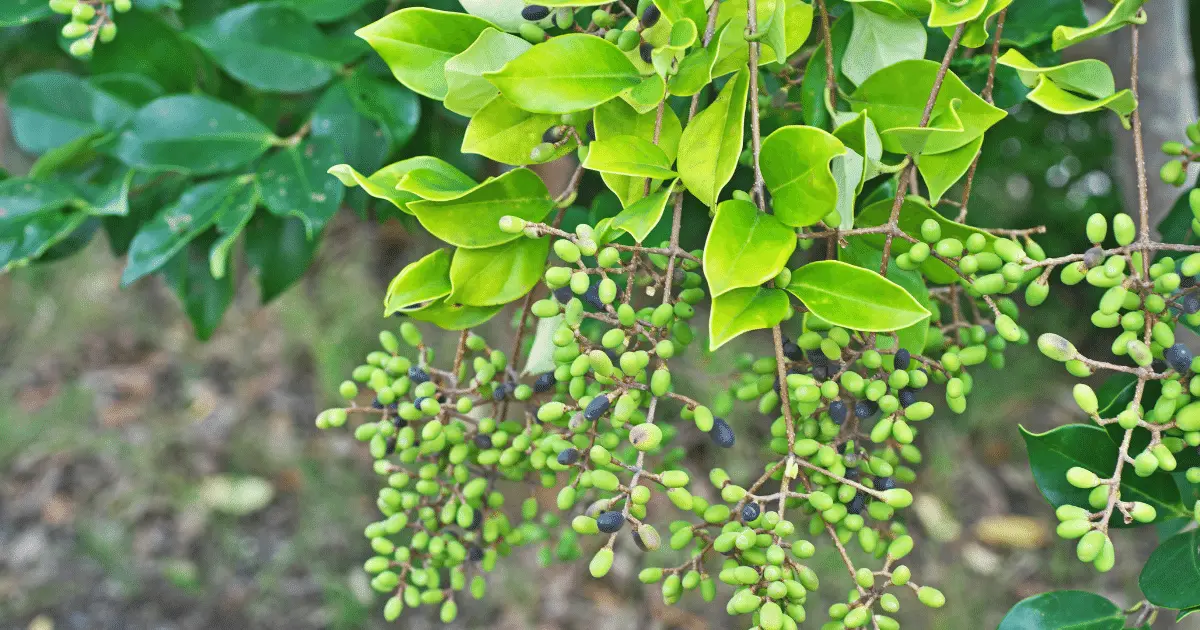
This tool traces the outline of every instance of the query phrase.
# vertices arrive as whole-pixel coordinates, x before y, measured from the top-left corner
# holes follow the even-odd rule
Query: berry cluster
[[[117,27],[113,20],[113,13],[125,13],[132,9],[132,0],[49,0],[49,7],[56,13],[71,16],[71,20],[61,28],[61,35],[71,41],[69,48],[70,54],[76,57],[83,58],[90,56],[97,42],[109,43],[116,37]]]

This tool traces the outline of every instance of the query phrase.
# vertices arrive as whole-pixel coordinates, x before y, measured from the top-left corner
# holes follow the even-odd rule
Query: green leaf
[[[659,7],[663,15],[667,17],[672,23],[679,23],[684,20],[690,21],[697,30],[701,30],[707,25],[707,12],[705,0],[654,0],[655,5]]]
[[[97,46],[90,61],[89,70],[94,75],[120,73],[138,75],[149,79],[168,92],[190,92],[198,88],[202,79],[211,82],[217,70],[200,50],[179,31],[177,25],[169,23],[161,16],[149,11],[135,10],[118,16],[120,36],[109,43]]]
[[[521,371],[522,375],[537,375],[547,372],[552,372],[558,367],[553,357],[558,346],[554,342],[555,333],[564,320],[564,316],[560,314],[552,317],[538,319],[536,330],[525,364]]]
[[[384,301],[385,317],[397,312],[405,312],[417,310],[429,305],[431,301],[445,297],[451,293],[452,288],[450,279],[451,257],[446,249],[439,249],[408,265],[397,274],[389,284]]]
[[[227,72],[237,80],[261,91],[294,93],[312,90],[330,81],[345,64],[361,54],[361,49],[328,37],[313,25],[302,13],[288,6],[277,4],[254,3],[226,11],[210,22],[190,30],[189,36]]]
[[[795,230],[789,227],[774,216],[760,211],[753,203],[732,198],[719,204],[710,228],[704,249],[703,262],[704,274],[708,281],[711,296],[716,297],[737,288],[757,286],[770,280],[782,271],[797,245]]]
[[[923,307],[927,309],[931,306],[928,288],[919,271],[901,269],[897,266],[894,257],[889,260],[887,278],[903,288]],[[882,262],[882,252],[866,244],[861,237],[848,238],[848,246],[838,248],[838,260],[869,270],[878,270]],[[915,324],[896,331],[900,346],[914,354],[920,354],[924,351],[931,318],[925,318]]]
[[[1145,21],[1139,14],[1142,6],[1147,0],[1117,0],[1114,6],[1106,15],[1096,22],[1085,27],[1076,27],[1064,25],[1055,26],[1052,36],[1052,49],[1058,51],[1074,45],[1118,30],[1128,24],[1139,24]]]
[[[524,296],[536,285],[544,270],[551,240],[543,237],[538,239],[520,238],[497,246],[480,249],[458,248],[451,261],[450,278],[453,293],[445,300],[449,303],[471,306],[496,306],[506,304]]]
[[[982,147],[985,136],[981,135],[969,143],[951,151],[935,154],[921,154],[916,157],[917,167],[928,189],[930,202],[936,204],[950,187],[964,176]]]
[[[1054,591],[1033,596],[1022,601],[1012,608],[1001,622],[998,630],[1120,630],[1125,627],[1126,616],[1121,608],[1102,596],[1082,591]]]
[[[283,4],[289,6],[302,13],[304,17],[311,21],[321,23],[338,21],[360,10],[372,0],[279,0]]]
[[[407,172],[396,186],[398,190],[411,193],[422,199],[437,201],[447,201],[459,198],[469,192],[477,186],[476,182],[456,169],[448,170],[437,168],[416,168]]]
[[[657,114],[648,112],[640,114],[621,99],[615,99],[596,108],[594,115],[594,126],[597,140],[602,141],[622,136],[634,136],[653,143]],[[601,173],[603,181],[617,196],[624,208],[645,196],[645,179],[609,173]],[[676,114],[670,107],[665,107],[658,145],[665,153],[670,163],[677,158],[682,130],[682,126]],[[652,180],[651,191],[656,190],[661,184],[661,180]]]
[[[52,14],[47,3],[43,0],[10,0],[0,6],[0,27],[6,27],[21,26],[34,23],[48,17]]]
[[[131,167],[153,170],[175,170],[201,175],[226,172],[243,167],[263,154],[276,139],[269,129],[244,112],[224,103],[205,96],[175,95],[156,99],[136,113],[129,128],[120,135],[116,148],[116,155]]]
[[[519,108],[502,96],[498,95],[475,114],[467,127],[461,150],[465,153],[475,153],[504,164],[515,165],[526,165],[532,163],[531,154],[533,148],[542,143],[543,135],[549,128],[562,124],[558,115],[530,113]],[[577,145],[574,139],[568,139],[546,161],[557,159],[574,151]]]
[[[879,173],[880,160],[882,156],[882,143],[874,124],[863,111],[839,124],[832,134],[847,147],[847,152],[842,158],[840,167],[844,170],[850,166],[857,165],[860,170],[856,184],[853,188],[843,185],[838,177],[839,160],[836,156],[831,165],[835,177],[838,181],[838,209],[842,219],[841,228],[853,227],[855,197],[862,191],[865,181],[874,177]],[[850,179],[847,174],[842,174],[843,179]],[[850,156],[857,156],[856,160]]]
[[[582,167],[600,172],[643,178],[669,179],[677,174],[670,168],[671,162],[662,148],[649,141],[633,135],[625,135],[594,141],[590,146]]]
[[[125,123],[136,111],[131,105],[95,87],[76,76],[58,71],[42,71],[21,76],[14,81],[7,95],[7,102],[10,113],[13,136],[17,144],[27,152],[40,154],[88,136],[116,129]]]
[[[420,309],[405,314],[412,319],[429,322],[447,330],[461,330],[478,326],[484,323],[500,312],[503,306],[477,307],[449,303],[446,299],[442,299]]]
[[[786,34],[787,26],[786,18],[788,2],[781,0],[776,0],[771,14],[766,22],[757,23],[758,30],[757,37],[774,52],[775,59],[786,59],[789,53]],[[808,19],[811,20],[811,7],[808,11]]]
[[[483,77],[483,73],[499,70],[506,64],[532,47],[525,39],[489,28],[481,33],[476,41],[464,51],[446,62],[445,73],[448,89],[444,102],[446,109],[464,116],[473,116],[500,93],[493,84]]]
[[[985,9],[975,18],[968,22],[960,41],[960,45],[967,48],[977,48],[984,45],[988,39],[987,25],[992,19],[1011,5],[1014,0],[987,0]],[[942,27],[947,37],[952,37],[955,29],[950,27]]]
[[[386,200],[407,214],[413,214],[408,207],[408,202],[417,201],[421,198],[414,193],[397,190],[398,183],[411,171],[421,169],[434,171],[447,179],[471,182],[471,186],[476,185],[469,177],[447,162],[431,156],[420,156],[395,163],[381,169],[367,178],[348,164],[341,164],[331,167],[328,172],[336,177],[346,186],[360,186],[373,197]]]
[[[992,252],[996,237],[988,232],[947,219],[929,207],[922,198],[910,195],[903,201],[898,220],[898,227],[907,234],[920,239],[920,226],[926,219],[932,219],[938,223],[941,228],[943,238],[956,238],[962,241],[975,234],[980,234],[984,237],[986,245],[984,251]],[[886,224],[890,218],[893,202],[890,198],[872,204],[862,209],[856,219],[856,226],[861,227],[873,227]],[[922,264],[921,270],[932,282],[943,284],[958,283],[959,275],[943,263],[931,257]],[[911,243],[904,239],[894,239],[892,246],[893,255],[905,253],[911,248]],[[882,250],[886,238],[882,235],[868,235],[863,238],[874,247]]]
[[[523,0],[459,0],[466,12],[486,20],[501,29],[510,32],[517,32],[522,24],[527,23],[520,14],[527,4]]]
[[[1055,507],[1067,504],[1086,506],[1089,490],[1082,490],[1070,485],[1065,478],[1067,470],[1078,465],[1105,478],[1111,476],[1117,461],[1118,447],[1103,428],[1091,425],[1069,424],[1038,435],[1020,428],[1026,444],[1035,481],[1044,497]],[[1120,487],[1121,497],[1123,501],[1139,501],[1149,504],[1157,510],[1157,522],[1186,514],[1181,505],[1179,491],[1171,477],[1165,472],[1160,471],[1148,477],[1127,474],[1123,475]],[[1122,516],[1116,512],[1109,522],[1111,527],[1142,526],[1138,521],[1126,526]]]
[[[0,179],[0,222],[28,219],[36,215],[53,212],[69,205],[87,205],[79,199],[73,190],[64,184],[52,181],[23,178]]]
[[[749,47],[745,38],[748,10],[746,0],[725,0],[720,6],[716,25],[726,27],[720,40],[714,39],[719,44],[717,58],[712,74],[714,78],[747,68],[749,59]],[[785,47],[789,57],[807,40],[813,26],[813,5],[799,0],[778,0],[786,3],[784,23]],[[770,23],[775,12],[776,0],[758,0],[757,5],[758,25],[766,25]],[[775,50],[767,46],[760,51],[759,65],[766,65],[778,59]]]
[[[988,0],[932,0],[932,6],[928,21],[929,27],[933,28],[954,26],[978,18],[984,11],[988,4]]]
[[[375,22],[358,30],[355,34],[366,41],[385,61],[396,78],[404,85],[418,94],[439,100],[445,98],[448,88],[443,68],[450,59],[466,50],[490,24],[486,21],[468,14],[440,11],[422,7],[411,7],[394,12]]]
[[[520,168],[484,182],[462,196],[448,201],[423,200],[410,202],[408,207],[426,229],[437,238],[461,248],[487,248],[523,238],[520,234],[511,234],[501,231],[498,225],[501,216],[510,215],[530,221],[540,221],[553,209],[554,203],[541,179],[531,170]]]
[[[228,210],[247,205],[253,206],[256,200],[256,190],[252,182],[232,177],[200,183],[185,191],[176,202],[162,209],[153,219],[142,226],[130,245],[127,264],[121,278],[122,286],[127,286],[142,277],[157,270],[168,262],[190,242],[210,227]]]
[[[815,224],[836,208],[838,189],[830,167],[830,160],[846,152],[846,147],[835,136],[814,127],[786,126],[775,131],[763,141],[760,156],[762,175],[772,198],[772,205],[779,220],[794,227],[802,227]]]
[[[484,77],[495,85],[505,97],[522,109],[536,113],[563,114],[592,108],[613,98],[622,92],[639,84],[642,79],[637,69],[615,45],[599,37],[586,34],[566,34],[536,45],[495,72],[484,73]]]
[[[800,300],[810,312],[835,325],[859,331],[882,332],[894,331],[911,326],[930,316],[930,312],[903,288],[875,272],[838,261],[826,260],[809,263],[792,272],[791,283],[785,288]]]
[[[302,220],[309,235],[319,232],[337,211],[344,195],[344,187],[326,173],[343,158],[332,140],[322,137],[312,137],[292,146],[283,147],[258,165],[257,180],[263,202],[271,212],[280,216],[294,216]]]
[[[319,242],[319,234],[310,237],[303,222],[295,217],[282,217],[266,212],[256,212],[245,232],[245,254],[249,266],[257,270],[262,303],[266,304],[276,298],[301,278],[312,262]]]
[[[803,119],[805,124],[825,129],[833,129],[834,122],[827,106],[825,51],[824,43],[818,37],[818,45],[808,62],[800,86],[800,99]],[[831,27],[831,40],[833,51],[833,66],[840,89],[847,91],[852,90],[854,86],[840,72],[851,36],[853,19],[852,12],[836,20]]]
[[[904,131],[917,130],[939,68],[939,63],[926,60],[908,60],[891,65],[872,75],[848,99],[854,112],[866,110],[880,132],[885,150],[895,153],[909,153],[902,141]],[[921,148],[923,153],[940,153],[958,148],[974,140],[1006,115],[1004,111],[989,104],[973,92],[952,72],[947,72],[933,109],[930,127],[938,128],[937,119],[949,116],[961,119],[962,131],[953,131],[954,125],[942,125],[951,132],[930,134],[927,144]],[[951,106],[954,101],[961,103],[956,113]]]
[[[420,99],[415,93],[400,85],[379,80],[367,72],[360,70],[350,75],[345,81],[347,92],[354,109],[364,117],[378,124],[384,133],[389,151],[394,152],[404,147],[416,132],[420,117]]]
[[[337,145],[348,165],[360,171],[372,172],[381,166],[390,151],[387,133],[381,124],[361,114],[358,110],[346,80],[334,84],[328,88],[317,102],[311,118],[312,136],[332,139]]]
[[[745,332],[773,327],[783,321],[790,311],[787,296],[783,290],[759,287],[737,289],[713,298],[709,321],[709,350],[713,351]]]
[[[667,88],[670,94],[676,96],[691,96],[699,92],[711,82],[713,69],[718,57],[718,50],[724,31],[729,26],[727,22],[718,26],[708,46],[694,49],[679,62],[676,72],[668,81]]]
[[[210,247],[209,259],[211,276],[215,279],[220,279],[225,277],[232,255],[232,250],[237,238],[241,235],[254,213],[257,202],[257,190],[253,199],[245,203],[239,203],[230,207],[219,216],[214,224],[217,237]]]
[[[1038,2],[1017,2],[1008,8],[1002,35],[1002,42],[1024,49],[1050,39],[1052,30],[1055,26],[1084,27],[1088,25],[1082,0],[1042,0]]]
[[[1200,559],[1200,530],[1193,530],[1175,535],[1158,546],[1146,561],[1139,578],[1139,586],[1148,601],[1156,606],[1181,610],[1200,607]]]
[[[209,239],[205,238],[180,249],[164,266],[164,278],[183,304],[184,310],[192,324],[197,338],[207,340],[219,325],[233,298],[234,292],[234,279],[231,273],[223,278],[216,278],[211,274],[208,256]]]
[[[660,221],[672,191],[673,184],[661,187],[658,191],[631,204],[611,219],[610,225],[611,229],[621,230],[630,234],[639,243],[643,242]]]
[[[111,135],[97,132],[92,134],[80,137],[65,144],[51,149],[40,156],[29,169],[28,176],[35,179],[48,179],[59,173],[66,171],[78,171],[83,169],[87,163],[91,162],[99,157],[97,147],[112,139]]]
[[[664,100],[666,93],[666,84],[662,77],[657,74],[653,74],[644,78],[636,85],[628,91],[621,93],[621,98],[630,105],[639,113],[646,113],[657,109],[658,105]]]
[[[59,186],[50,182],[39,182],[21,179],[10,179],[0,182],[0,272],[6,272],[16,266],[25,264],[39,258],[54,246],[68,238],[89,219],[89,214],[65,207],[76,202],[68,190],[64,196]]]
[[[998,64],[1016,69],[1018,77],[1028,87],[1035,88],[1026,96],[1029,100],[1053,113],[1067,115],[1095,111],[1104,108],[1110,109],[1120,116],[1124,124],[1128,126],[1128,117],[1138,105],[1129,89],[1116,92],[1112,71],[1106,63],[1095,59],[1080,60],[1050,67],[1039,67],[1016,50],[1009,50],[997,60]]]
[[[730,79],[715,100],[689,123],[680,138],[678,166],[681,179],[689,191],[709,207],[714,206],[722,190],[732,177],[742,150],[743,131],[749,78],[749,71],[741,71]]]
[[[840,69],[843,75],[858,86],[878,70],[903,60],[922,59],[925,54],[927,36],[924,26],[917,18],[902,14],[894,16],[877,13],[858,4],[852,4],[853,20],[852,31]]]

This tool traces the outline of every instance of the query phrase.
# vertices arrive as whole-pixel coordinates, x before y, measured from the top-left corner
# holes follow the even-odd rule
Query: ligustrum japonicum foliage
[[[388,286],[384,314],[400,316],[401,341],[389,331],[340,389],[350,403],[321,413],[320,427],[341,427],[352,414],[386,484],[377,498],[383,518],[366,529],[374,555],[365,564],[392,620],[408,607],[439,606],[442,620],[454,619],[463,589],[481,596],[487,571],[519,545],[536,545],[546,562],[586,557],[593,577],[608,575],[617,552],[644,555],[640,581],[658,585],[668,605],[696,590],[706,601],[719,597],[746,628],[899,628],[895,615],[905,600],[941,608],[946,598],[903,563],[915,544],[904,523],[921,457],[919,434],[939,408],[961,413],[980,373],[1004,366],[1007,345],[1028,343],[1013,294],[1035,305],[1046,299],[1051,271],[1107,288],[1094,322],[1124,331],[1113,351],[1132,360],[1133,400],[1115,404],[1081,385],[1075,396],[1099,427],[1080,427],[1089,439],[1111,441],[1116,474],[1070,465],[1056,472],[1072,491],[1047,490],[1033,444],[1035,472],[1086,562],[1110,569],[1116,554],[1106,532],[1112,520],[1138,524],[1189,514],[1142,489],[1122,495],[1124,464],[1140,479],[1177,468],[1189,435],[1190,354],[1174,340],[1173,325],[1186,309],[1183,277],[1200,273],[1200,261],[1150,260],[1158,251],[1192,249],[1151,243],[1143,207],[1140,230],[1129,216],[1113,220],[1114,248],[1105,249],[1109,221],[1090,220],[1088,253],[1049,260],[1032,237],[1043,230],[987,230],[967,225],[971,183],[987,131],[1007,115],[992,97],[997,67],[1013,69],[1034,104],[1062,115],[1107,108],[1137,131],[1136,90],[1116,92],[1108,66],[1090,60],[1053,66],[1057,50],[1143,19],[1122,2],[1105,22],[1088,27],[1046,25],[1004,0],[957,3],[645,0],[637,4],[573,2],[541,4],[464,2],[465,13],[406,7],[358,30],[404,86],[469,119],[461,149],[512,167],[482,182],[432,155],[414,157],[366,174],[344,164],[329,170],[344,183],[390,203],[445,244],[405,267]],[[738,429],[757,422],[770,426],[758,475],[735,475],[718,466],[698,470],[679,445],[706,438],[720,451],[738,442]],[[708,353],[728,356],[728,386],[697,400],[676,377],[681,360]],[[835,547],[854,586],[845,597],[823,593],[821,611],[812,604],[824,580],[808,562],[822,545]],[[1080,377],[1112,365],[1085,358],[1066,339],[1045,335],[1037,345]],[[459,333],[454,359],[438,361],[411,319]],[[535,165],[562,160],[573,173],[564,190],[550,190]],[[519,481],[555,490],[554,505],[538,504]],[[771,345],[760,357],[722,347],[734,340]],[[1146,383],[1164,381],[1153,410],[1146,409]],[[515,330],[485,322],[513,313]],[[928,28],[949,44],[927,50]],[[1084,442],[1075,438],[1048,451],[1060,455]],[[1005,21],[1022,41],[1003,40]],[[1109,424],[1126,432],[1112,443]]]

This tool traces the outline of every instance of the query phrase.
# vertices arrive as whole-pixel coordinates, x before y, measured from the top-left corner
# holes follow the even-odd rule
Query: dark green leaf
[[[120,36],[109,43],[97,46],[90,63],[92,72],[96,74],[124,73],[144,76],[169,92],[187,92],[196,87],[203,77],[212,77],[211,72],[216,70],[198,48],[161,17],[148,11],[134,10],[118,17]],[[192,2],[188,5],[209,4]]]
[[[1034,596],[1024,600],[1011,609],[1002,621],[998,630],[1120,630],[1125,627],[1126,616],[1120,607],[1103,597],[1083,591],[1055,591]]]
[[[312,114],[312,136],[330,138],[336,143],[347,164],[358,171],[371,173],[382,166],[390,151],[388,134],[381,124],[363,115],[358,109],[347,82],[338,82],[329,87],[319,100]]]
[[[261,155],[276,140],[270,130],[248,114],[229,105],[204,96],[176,95],[157,99],[137,112],[129,129],[121,134],[116,149],[117,156],[130,166],[152,170],[177,170],[199,175],[220,173],[243,167]]]
[[[22,76],[14,81],[8,94],[8,99],[14,138],[20,147],[32,153],[42,153],[73,141],[121,126],[134,114],[134,107],[94,87],[78,77],[58,71],[43,71]]]
[[[233,298],[234,292],[234,279],[232,273],[219,279],[211,275],[208,253],[211,238],[203,238],[178,251],[163,268],[163,276],[183,304],[184,311],[192,323],[197,338],[207,340],[219,325]]]
[[[950,221],[939,214],[927,205],[921,197],[909,196],[902,202],[898,223],[899,229],[919,239],[921,224],[929,218],[939,223],[944,238],[952,237],[964,241],[973,234],[983,234],[986,244],[985,251],[993,251],[995,236],[976,228]],[[873,203],[862,209],[857,216],[855,223],[858,227],[872,227],[885,224],[889,220],[893,203],[890,198]],[[958,282],[959,275],[943,263],[931,257],[921,267],[922,272],[932,281],[943,284]],[[907,240],[897,239],[893,241],[893,254],[906,253],[912,246]],[[885,239],[882,235],[868,235],[863,239],[873,246],[882,250]]]
[[[1052,29],[1058,25],[1081,27],[1088,25],[1082,0],[1041,0],[1037,2],[1015,2],[1008,8],[1002,35],[1002,42],[1021,48],[1027,48],[1051,38]]]
[[[309,235],[319,232],[336,212],[344,195],[345,187],[334,177],[329,176],[328,170],[341,161],[342,157],[335,143],[327,137],[319,136],[305,140],[296,145],[282,148],[259,164],[257,179],[263,202],[271,212],[281,216],[294,216],[302,220]]]
[[[8,0],[0,5],[0,27],[22,26],[36,22],[50,16],[51,12],[46,0]]]
[[[1186,609],[1200,607],[1200,530],[1192,530],[1176,535],[1159,545],[1148,559],[1139,577],[1139,586],[1148,601],[1158,606],[1174,609]]]
[[[310,238],[303,222],[295,217],[282,217],[266,212],[257,212],[246,230],[245,249],[247,261],[251,267],[258,270],[258,278],[261,289],[261,299],[264,304],[272,300],[300,279],[311,263],[319,242],[319,234]]]
[[[390,152],[394,153],[405,146],[416,132],[421,113],[419,97],[405,87],[382,81],[362,71],[353,74],[345,80],[348,92],[356,110],[364,116],[380,125],[386,135]]]
[[[372,0],[281,0],[281,3],[293,7],[304,15],[309,20],[320,23],[337,21],[350,15],[366,6]]]

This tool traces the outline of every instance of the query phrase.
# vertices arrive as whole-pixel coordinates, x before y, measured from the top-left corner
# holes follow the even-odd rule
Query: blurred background
[[[57,629],[132,628],[368,628],[385,626],[360,562],[370,553],[360,531],[376,514],[370,456],[345,432],[317,432],[312,421],[317,411],[335,401],[335,387],[371,348],[379,328],[399,323],[380,319],[382,292],[393,273],[435,247],[417,226],[367,216],[363,199],[346,198],[359,212],[339,212],[325,229],[308,271],[283,295],[263,306],[251,270],[241,263],[232,303],[211,339],[202,343],[169,287],[158,276],[120,290],[123,259],[113,257],[105,231],[67,259],[18,268],[0,277],[0,628]],[[966,415],[939,414],[918,439],[926,455],[908,522],[919,544],[909,566],[947,594],[948,606],[934,614],[908,601],[898,618],[909,628],[957,630],[994,627],[1014,602],[1057,587],[1093,590],[1123,605],[1138,602],[1137,573],[1155,542],[1152,529],[1121,530],[1115,541],[1127,559],[1103,577],[1074,560],[1073,544],[1054,538],[1054,516],[1032,482],[1018,425],[1038,432],[1077,419],[1064,372],[1029,348],[1015,348],[1005,369],[979,379]],[[1055,117],[1018,103],[988,137],[972,197],[971,221],[985,227],[1049,227],[1041,242],[1050,256],[1084,248],[1083,223],[1092,212],[1113,213],[1129,200],[1132,165],[1123,132],[1110,116]],[[615,569],[605,580],[591,580],[582,563],[539,567],[533,548],[500,563],[483,601],[464,603],[455,628],[734,628],[722,602],[706,606],[697,596],[664,608],[656,588],[638,585],[632,547],[620,544]],[[1143,90],[1149,149],[1178,136],[1195,117],[1192,40],[1186,0],[1155,0],[1149,25],[1142,39],[1160,52],[1143,55]],[[0,167],[18,175],[34,160],[13,142],[3,108],[6,85],[34,68],[80,67],[64,60],[52,24],[0,29]],[[1105,357],[1109,338],[1093,335],[1085,316],[1097,295],[1058,286],[1036,316],[1024,322],[1033,336],[1052,329]],[[739,432],[738,447],[717,459],[711,449],[695,448],[691,470],[723,465],[736,477],[755,472],[769,421],[746,407],[729,420]],[[395,158],[431,152],[449,159],[459,144],[464,121],[424,101],[421,122]],[[752,341],[710,357],[694,348],[677,384],[702,401],[726,385],[729,355],[760,350]],[[1118,43],[1107,38],[1076,55],[1106,58],[1121,77],[1129,61]],[[831,550],[815,559],[831,582],[826,598],[850,587]],[[1165,217],[1180,191],[1153,181],[1155,217]],[[425,628],[439,625],[427,611],[407,611],[396,627]],[[132,47],[139,34],[132,27],[120,35]],[[705,232],[702,226],[684,237],[697,244]],[[471,161],[463,165],[483,173],[489,165]],[[1152,154],[1152,174],[1163,159]],[[217,10],[203,6],[198,20]]]

